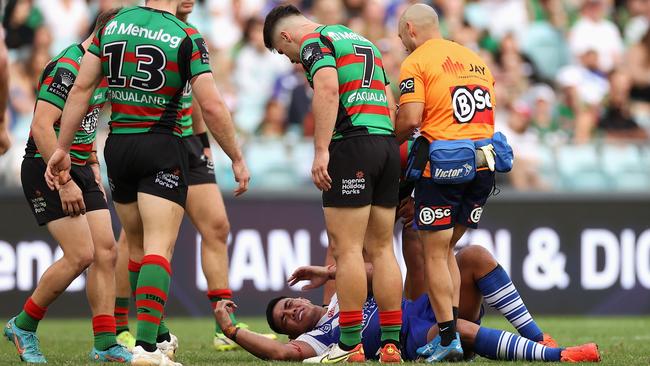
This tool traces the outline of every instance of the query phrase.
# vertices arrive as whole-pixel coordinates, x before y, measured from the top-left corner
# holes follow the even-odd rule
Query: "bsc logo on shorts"
[[[424,207],[420,209],[419,218],[419,223],[422,225],[434,225],[434,226],[451,224],[451,218],[452,214],[451,210],[451,206],[434,206],[432,207]]]
[[[471,211],[470,216],[469,218],[471,222],[476,224],[479,223],[483,210],[483,208],[481,207],[476,207]]]

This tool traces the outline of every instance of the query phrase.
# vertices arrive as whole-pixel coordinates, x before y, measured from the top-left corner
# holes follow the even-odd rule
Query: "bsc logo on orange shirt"
[[[465,85],[461,86],[450,87],[454,119],[458,123],[470,123],[474,122],[481,123],[490,123],[492,120],[492,105],[490,92],[487,87],[479,85]]]

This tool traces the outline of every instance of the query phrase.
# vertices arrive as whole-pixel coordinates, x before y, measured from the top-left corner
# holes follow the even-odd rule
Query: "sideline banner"
[[[537,314],[650,314],[650,198],[549,196],[499,197],[489,202],[482,213],[480,229],[467,233],[460,244],[482,244],[490,250],[509,273],[531,311]],[[286,277],[299,265],[323,264],[327,243],[320,200],[311,198],[282,198],[272,197],[226,201],[232,229],[229,244],[230,266],[229,281],[241,314],[262,315],[268,299],[281,295],[303,296],[319,303],[322,296],[320,291],[305,293],[300,291],[301,283],[292,289],[286,286]],[[4,195],[0,203],[0,317],[5,318],[18,312],[40,276],[62,253],[45,229],[37,226],[23,197],[19,195]],[[171,316],[205,316],[211,313],[206,294],[207,285],[200,267],[200,237],[186,217],[175,248],[171,293],[166,313]],[[85,280],[84,275],[73,282],[69,289],[48,311],[49,316],[80,316],[90,314],[84,292]],[[396,252],[401,253],[401,238],[396,234]],[[120,227],[114,217],[114,228]]]

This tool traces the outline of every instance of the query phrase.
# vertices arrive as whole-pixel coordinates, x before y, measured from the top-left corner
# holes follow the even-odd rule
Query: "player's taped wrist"
[[[203,148],[209,148],[210,146],[210,144],[208,135],[207,131],[196,135],[200,140]]]
[[[231,324],[231,325],[222,330],[224,331],[223,332],[226,337],[236,342],[237,333],[241,329],[237,327]]]

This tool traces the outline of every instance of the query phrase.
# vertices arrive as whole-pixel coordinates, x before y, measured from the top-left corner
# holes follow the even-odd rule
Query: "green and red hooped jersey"
[[[200,33],[170,13],[145,7],[128,7],[123,9],[101,29],[97,33],[88,51],[101,59],[103,72],[107,79],[112,108],[110,128],[112,134],[164,133],[182,136],[181,120],[183,116],[182,99],[186,86],[191,79],[201,74],[211,72],[208,49]]]
[[[386,87],[389,83],[384,71],[381,54],[375,45],[365,38],[342,25],[319,26],[314,32],[304,37],[301,42],[300,59],[309,82],[313,87],[313,78],[317,71],[326,67],[333,67],[337,70],[339,85],[339,106],[336,124],[333,133],[333,140],[362,135],[392,135],[394,131],[387,102]]]
[[[65,49],[48,63],[41,74],[37,88],[37,101],[47,102],[63,111],[69,93],[78,75],[81,60],[85,52],[84,48],[78,44],[74,44]],[[88,111],[74,137],[70,152],[72,164],[84,165],[90,156],[96,136],[96,130],[100,112],[107,100],[107,84],[104,78],[100,85],[93,93],[89,102]],[[42,157],[38,150],[31,132],[26,147],[25,158],[38,158]],[[60,119],[54,123],[54,129],[57,136],[59,135],[60,125]]]

